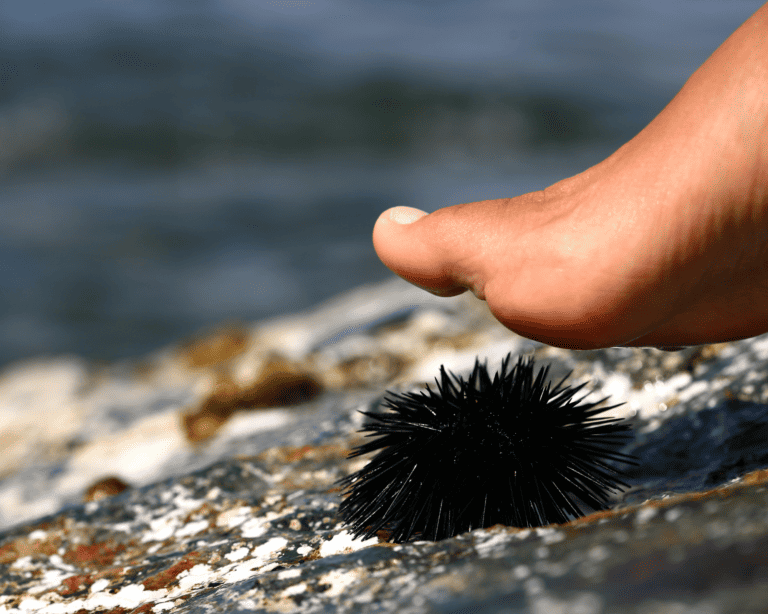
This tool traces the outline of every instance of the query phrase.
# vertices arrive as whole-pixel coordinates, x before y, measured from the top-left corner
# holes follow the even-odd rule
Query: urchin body
[[[547,381],[549,367],[540,368],[534,376],[534,359],[521,359],[509,370],[510,355],[502,361],[501,370],[491,378],[485,365],[477,362],[466,380],[442,368],[434,390],[399,394],[387,393],[384,400],[385,412],[362,412],[373,420],[365,429],[378,438],[355,449],[350,457],[380,451],[365,467],[340,481],[348,497],[341,503],[339,511],[356,536],[372,537],[381,529],[391,530],[391,541],[404,542],[418,534],[421,539],[440,540],[469,530],[500,524],[523,527],[562,523],[584,514],[581,508],[606,509],[610,496],[626,486],[610,461],[631,462],[631,458],[618,451],[629,435],[629,426],[614,418],[600,417],[615,406],[599,407],[605,399],[590,404],[574,398],[584,386],[564,387],[565,378],[555,385]]]

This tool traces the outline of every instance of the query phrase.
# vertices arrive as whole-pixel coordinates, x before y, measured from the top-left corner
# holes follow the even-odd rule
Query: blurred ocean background
[[[97,360],[135,356],[223,321],[252,320],[302,310],[344,290],[390,276],[371,248],[370,233],[377,215],[389,206],[408,205],[431,211],[446,205],[526,193],[589,167],[616,149],[655,116],[710,53],[763,3],[759,0],[414,0],[8,0],[0,3],[0,364],[33,355],[75,353]]]

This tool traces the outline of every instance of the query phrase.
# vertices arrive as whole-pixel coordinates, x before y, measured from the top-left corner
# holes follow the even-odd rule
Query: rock
[[[642,348],[575,352],[552,348],[517,337],[494,321],[482,303],[468,296],[442,300],[395,281],[358,290],[306,314],[226,331],[156,353],[136,363],[97,368],[66,358],[11,366],[0,378],[0,440],[10,452],[0,483],[0,612],[206,612],[211,611],[573,613],[763,613],[768,606],[768,386],[768,336],[670,353]],[[340,496],[337,480],[360,467],[365,459],[346,457],[363,440],[361,411],[376,406],[386,388],[404,390],[434,380],[442,363],[455,372],[470,369],[477,355],[493,367],[509,352],[532,353],[558,378],[572,371],[571,382],[592,381],[592,394],[626,404],[611,411],[632,421],[636,437],[625,449],[641,459],[626,478],[632,487],[609,508],[563,525],[529,529],[495,526],[441,541],[392,544],[379,539],[354,540],[336,515]],[[190,435],[190,415],[217,418],[204,437]]]

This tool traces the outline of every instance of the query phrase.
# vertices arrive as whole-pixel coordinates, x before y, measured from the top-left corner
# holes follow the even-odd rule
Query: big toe
[[[373,243],[378,255],[384,264],[395,273],[411,283],[439,296],[453,296],[470,289],[480,298],[484,298],[482,277],[478,269],[478,253],[466,224],[462,223],[460,211],[454,207],[441,209],[431,214],[409,207],[394,207],[382,213],[376,222],[373,232]]]

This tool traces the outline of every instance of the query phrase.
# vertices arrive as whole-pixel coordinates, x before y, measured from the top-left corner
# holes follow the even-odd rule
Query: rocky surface
[[[0,612],[380,612],[721,614],[768,612],[768,369],[768,337],[666,353],[645,348],[574,352],[548,347],[518,337],[496,323],[481,302],[467,296],[440,300],[396,280],[348,294],[310,313],[252,325],[231,325],[132,363],[94,366],[67,356],[14,365],[0,375],[0,439],[3,456],[0,491]],[[440,365],[465,373],[479,356],[494,367],[506,353],[530,353],[551,366],[553,379],[572,371],[571,383],[590,380],[594,395],[625,404],[612,411],[632,421],[635,437],[626,449],[640,458],[628,477],[631,487],[610,508],[563,525],[531,530],[497,526],[437,542],[387,543],[385,534],[367,541],[353,539],[336,514],[341,495],[335,481],[362,466],[366,459],[346,459],[351,449],[362,441],[360,410],[374,408],[386,389],[406,390],[434,380]]]

